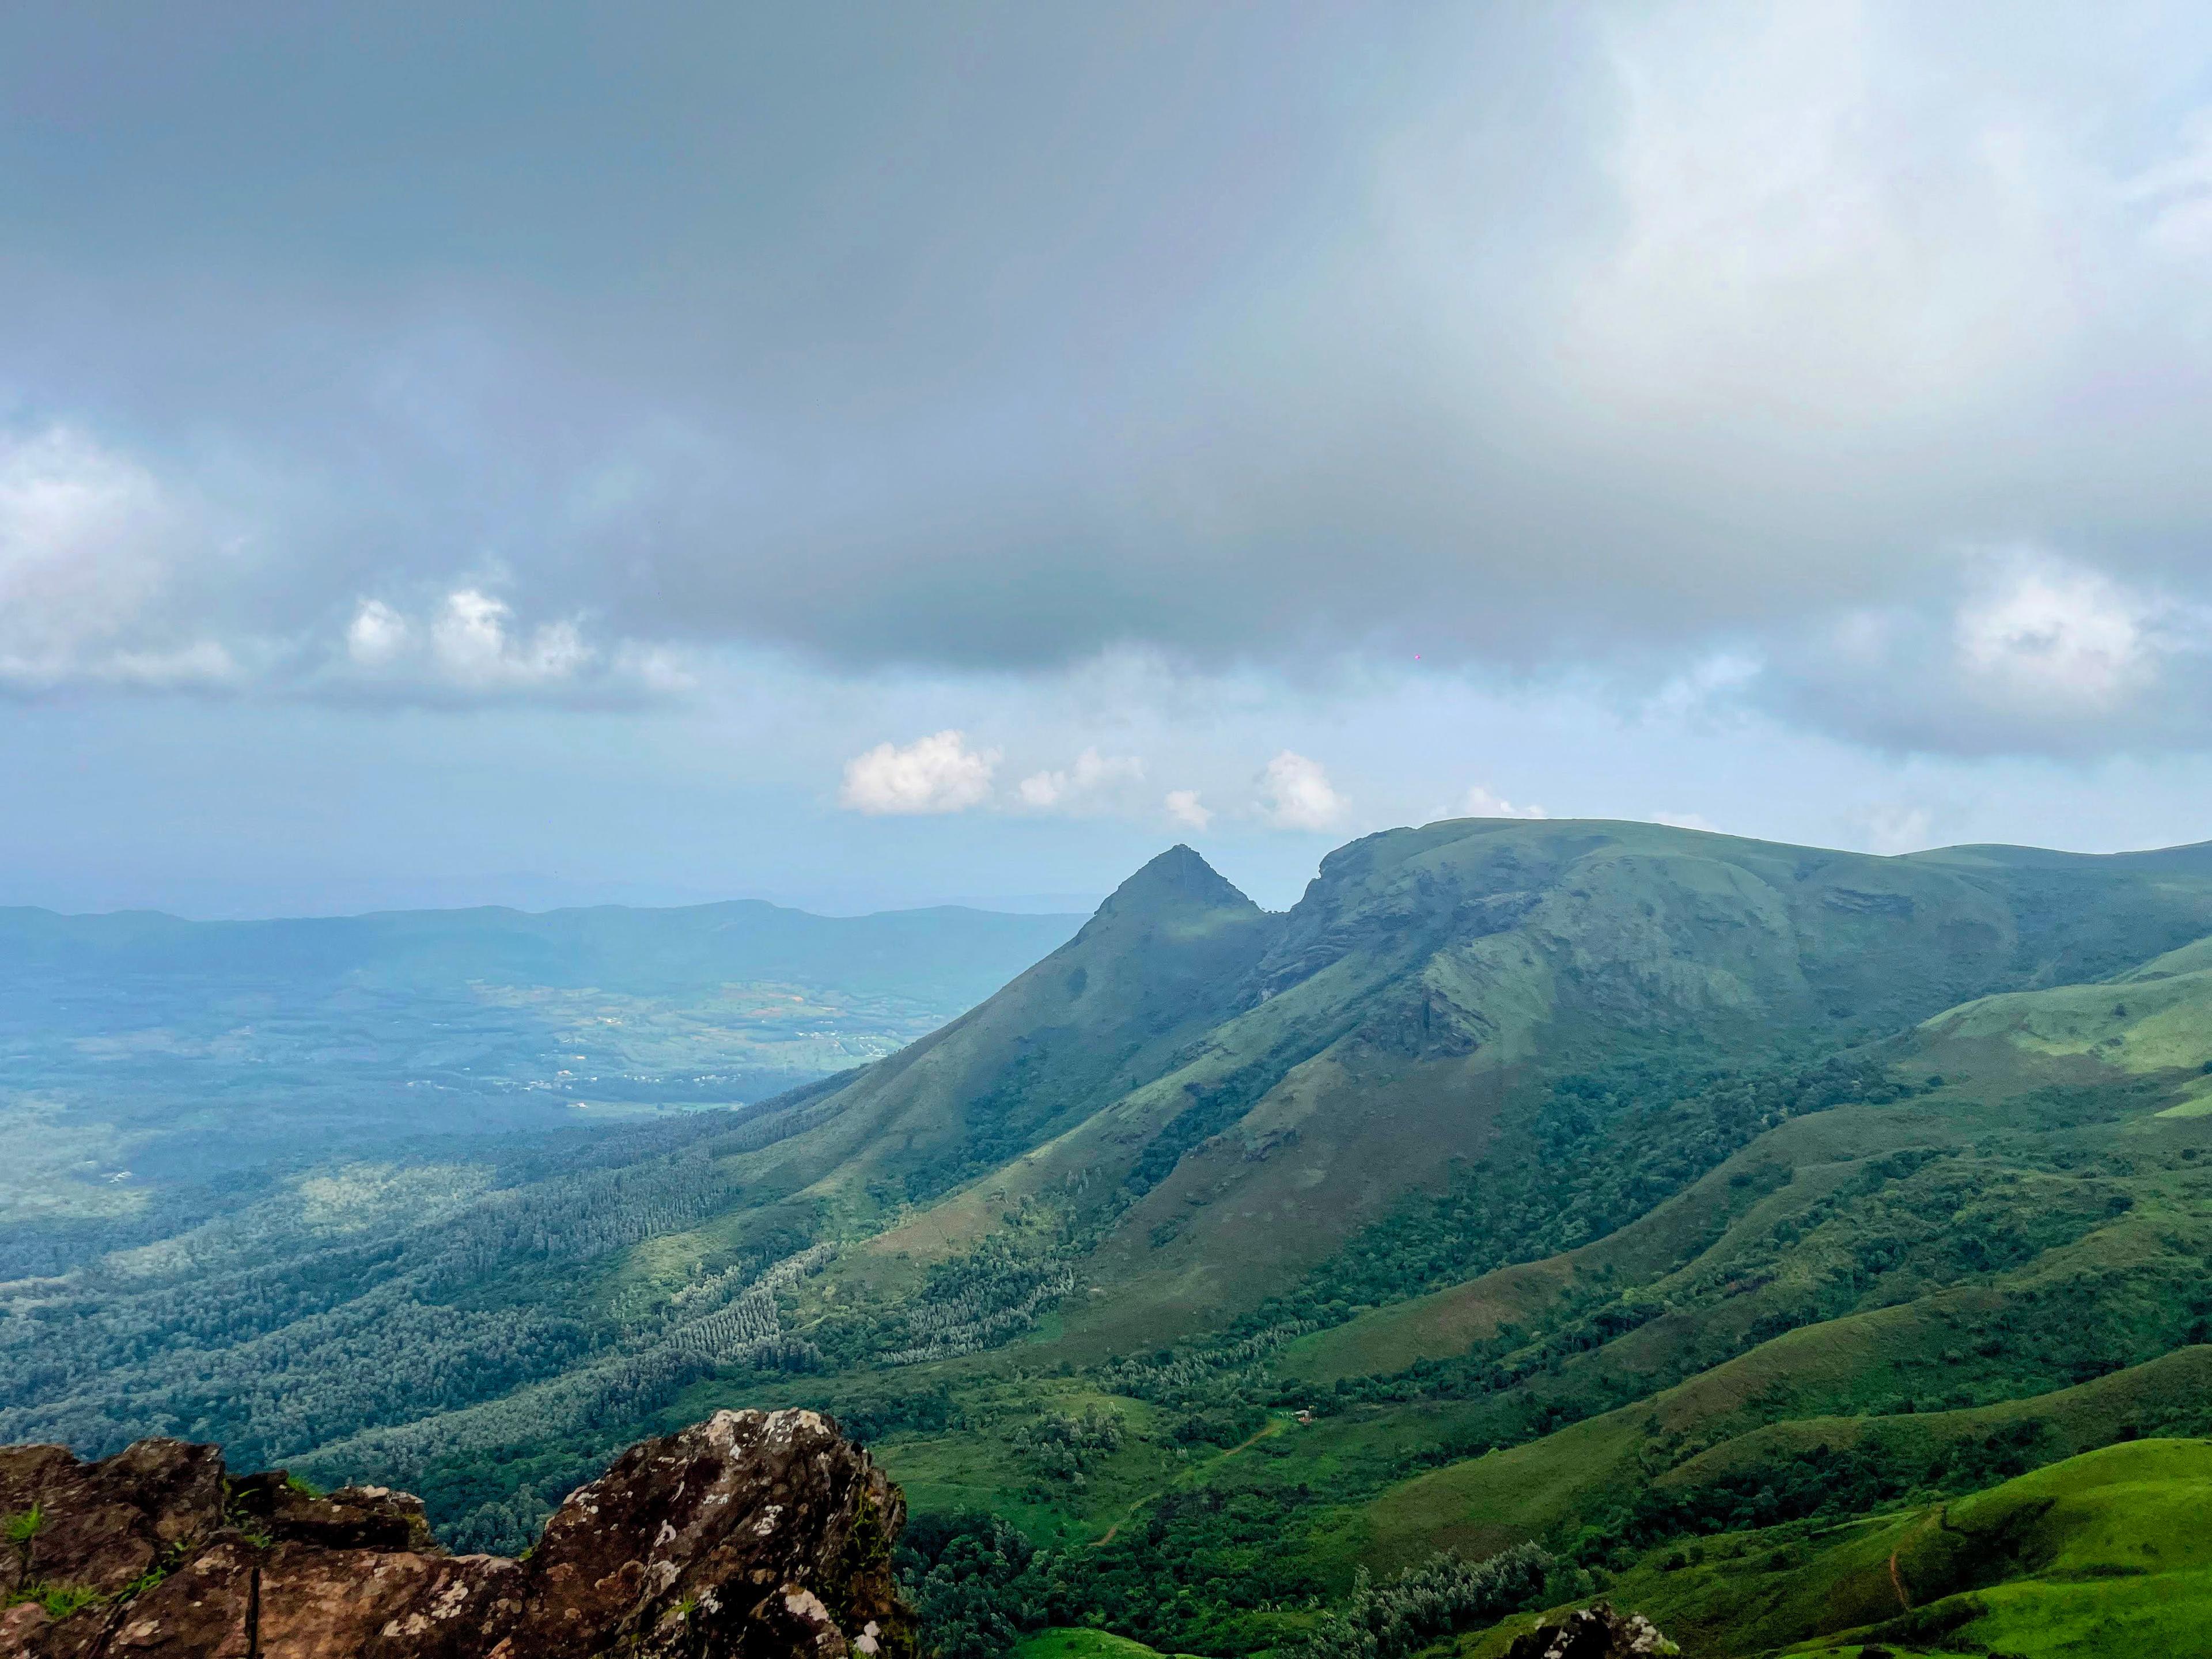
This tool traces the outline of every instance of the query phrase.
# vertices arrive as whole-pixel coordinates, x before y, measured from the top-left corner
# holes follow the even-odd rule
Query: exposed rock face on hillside
[[[1618,1615],[1608,1604],[1601,1603],[1571,1613],[1559,1623],[1541,1626],[1516,1638],[1508,1651],[1507,1659],[1649,1659],[1679,1654],[1680,1649],[1640,1614]]]
[[[893,1592],[889,1554],[905,1516],[899,1492],[823,1417],[807,1411],[721,1413],[678,1434],[635,1446],[560,1508],[526,1559],[449,1555],[435,1547],[416,1498],[372,1486],[311,1497],[276,1474],[230,1480],[216,1448],[150,1439],[91,1465],[52,1445],[0,1449],[0,1509],[16,1542],[0,1544],[0,1585],[12,1602],[0,1616],[0,1659],[580,1659],[616,1651],[642,1656],[910,1659],[912,1619]]]

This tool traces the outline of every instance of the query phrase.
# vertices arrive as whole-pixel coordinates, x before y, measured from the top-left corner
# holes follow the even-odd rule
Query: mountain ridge
[[[604,1460],[615,1431],[767,1401],[835,1411],[909,1491],[949,1608],[998,1595],[957,1563],[1005,1559],[1003,1627],[1097,1623],[1167,1651],[1285,1652],[1359,1568],[1419,1567],[1430,1550],[1543,1545],[1579,1572],[1638,1583],[1720,1529],[1805,1529],[1999,1481],[2136,1435],[2212,1433],[2197,1383],[2212,1332],[2212,876],[2201,855],[1862,855],[1638,824],[1455,820],[1367,837],[1333,854],[1291,911],[1262,911],[1184,847],[1149,861],[1075,933],[975,1007],[882,1060],[735,1113],[709,1110],[475,1169],[321,1171],[221,1224],[1,1296],[0,1361],[15,1431],[102,1443],[132,1429],[202,1431],[326,1478],[404,1480],[469,1544],[508,1547]],[[1717,1656],[1755,1652],[1747,1626],[1702,1602],[1693,1625]]]
[[[1726,1051],[1869,1041],[1992,990],[2027,988],[2212,933],[2212,878],[2172,891],[2130,866],[2104,863],[1951,867],[1630,823],[1455,819],[1363,838],[1330,854],[1297,905],[1281,914],[1237,911],[1267,944],[1232,990],[1214,995],[1212,1028],[1121,1055],[1123,1069],[1070,1072],[1049,1034],[1067,1030],[1025,988],[1019,1015],[987,1002],[930,1042],[982,1042],[964,1063],[970,1079],[1018,1073],[1061,1103],[973,1152],[1011,1196],[1042,1197],[1074,1182],[1148,1172],[1104,1244],[1117,1298],[1209,1317],[1314,1259],[1407,1188],[1440,1182],[1452,1159],[1480,1156],[1496,1109],[1533,1055],[1697,1036]],[[898,1107],[893,1079],[869,1073],[843,1087],[904,1124],[929,1106]],[[1087,951],[1086,978],[1116,946],[1112,900],[1066,949]],[[1163,856],[1184,872],[1212,872],[1186,848]],[[957,1147],[963,1131],[947,1116],[937,1125],[940,1144]],[[1264,1231],[1272,1267],[1239,1240]],[[882,1249],[925,1249],[894,1231]],[[1106,1322],[1103,1305],[1083,1310],[1078,1324]],[[1205,1262],[1193,1279],[1174,1256]],[[1345,1170],[1389,1172],[1346,1184]],[[1070,1122],[1079,1097],[1091,1114]],[[836,1114],[836,1094],[812,1109]]]

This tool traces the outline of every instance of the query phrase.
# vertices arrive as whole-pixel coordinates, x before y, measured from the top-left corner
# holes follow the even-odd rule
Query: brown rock
[[[225,1492],[222,1462],[216,1448],[148,1439],[100,1463],[81,1464],[64,1447],[32,1446],[0,1449],[0,1516],[21,1516],[38,1509],[42,1523],[38,1532],[21,1546],[0,1549],[0,1589],[11,1596],[27,1583],[46,1581],[86,1584],[106,1592],[118,1589],[149,1571],[181,1540],[212,1531],[221,1522]]]
[[[912,1620],[890,1579],[890,1549],[905,1518],[901,1494],[826,1419],[808,1411],[724,1413],[674,1435],[634,1447],[562,1507],[526,1560],[446,1554],[433,1544],[419,1500],[375,1487],[348,1488],[320,1498],[293,1486],[280,1471],[228,1483],[216,1449],[152,1441],[90,1466],[52,1446],[0,1449],[0,1514],[40,1509],[46,1524],[9,1565],[8,1590],[84,1589],[101,1599],[57,1619],[37,1601],[21,1601],[0,1615],[0,1659],[586,1659],[617,1650],[638,1656],[912,1659]]]
[[[1508,1650],[1506,1659],[1645,1659],[1650,1656],[1674,1656],[1680,1650],[1638,1613],[1620,1616],[1607,1603],[1603,1602],[1570,1613],[1559,1623],[1541,1626],[1516,1638]]]
[[[296,1487],[282,1469],[255,1475],[233,1484],[229,1509],[232,1516],[273,1539],[319,1544],[330,1548],[423,1549],[432,1547],[432,1534],[420,1498],[375,1486],[343,1488],[323,1497]]]

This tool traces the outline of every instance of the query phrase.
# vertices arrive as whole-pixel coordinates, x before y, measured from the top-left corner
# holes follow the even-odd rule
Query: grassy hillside
[[[1720,1534],[1641,1562],[1611,1586],[1616,1598],[1641,1607],[1693,1654],[1856,1655],[1863,1646],[1895,1644],[1913,1652],[2005,1653],[2040,1659],[2111,1655],[2202,1653],[2212,1623],[2212,1441],[2142,1440],[2078,1455],[1960,1499],[1910,1506],[1863,1519]],[[1494,1659],[1532,1614],[1453,1645],[1470,1659]]]
[[[1135,1050],[1109,1081],[1090,1041],[998,1042],[973,1062],[997,1097],[1080,1102],[1083,1115],[1030,1111],[1024,1145],[997,1138],[976,1151],[999,1170],[951,1214],[935,1210],[877,1241],[873,1254],[922,1261],[983,1230],[979,1215],[1003,1200],[1070,1200],[1091,1269],[1063,1337],[1083,1363],[1228,1321],[1288,1288],[1413,1190],[1444,1188],[1456,1164],[1481,1159],[1552,1077],[1645,1054],[1655,1081],[1680,1057],[1817,1055],[1887,1035],[1982,993],[2126,968],[2212,931],[2212,863],[2191,855],[2146,862],[2003,855],[2002,848],[1936,860],[1885,860],[1789,848],[1649,825],[1458,822],[1371,837],[1331,855],[1304,901],[1279,921],[1253,916],[1249,938],[1266,949],[1169,1041]],[[817,1110],[851,1116],[855,1140],[884,1121],[929,1127],[915,1146],[975,1146],[975,1130],[933,1100],[927,1081],[870,1074]],[[898,1168],[905,1144],[869,1155],[872,1166]]]
[[[1166,1653],[1288,1652],[1320,1626],[1356,1575],[1540,1543],[1563,1595],[1693,1582],[1656,1565],[1741,1534],[1878,1528],[2131,1439],[2212,1433],[2212,856],[2201,848],[2106,860],[1984,848],[1886,860],[1629,823],[1455,822],[1371,837],[1333,854],[1297,908],[1268,915],[1182,848],[1135,875],[1079,933],[971,1012],[880,1062],[757,1106],[534,1146],[489,1165],[463,1158],[306,1176],[229,1219],[55,1281],[9,1287],[0,1431],[103,1446],[146,1430],[221,1436],[326,1480],[377,1477],[420,1489],[457,1543],[511,1544],[614,1443],[724,1403],[821,1405],[872,1443],[913,1499],[914,1575],[957,1659],[997,1654],[1024,1631],[1105,1631]],[[1683,1601],[1695,1630],[1738,1632]]]

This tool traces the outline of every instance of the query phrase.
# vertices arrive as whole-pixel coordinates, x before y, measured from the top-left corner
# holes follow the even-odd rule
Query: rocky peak
[[[1125,881],[1100,907],[1100,916],[1156,915],[1187,910],[1233,909],[1256,912],[1258,907],[1186,844],[1178,844],[1151,860]]]
[[[599,1480],[570,1496],[525,1559],[449,1555],[434,1544],[418,1499],[373,1486],[313,1495],[278,1473],[230,1480],[215,1448],[154,1439],[88,1465],[58,1446],[0,1448],[0,1513],[11,1522],[0,1551],[0,1659],[328,1659],[374,1653],[380,1659],[581,1659],[608,1652],[699,1659],[738,1655],[911,1659],[913,1621],[892,1588],[889,1555],[905,1516],[899,1492],[820,1414],[797,1411],[727,1413],[629,1449]]]

